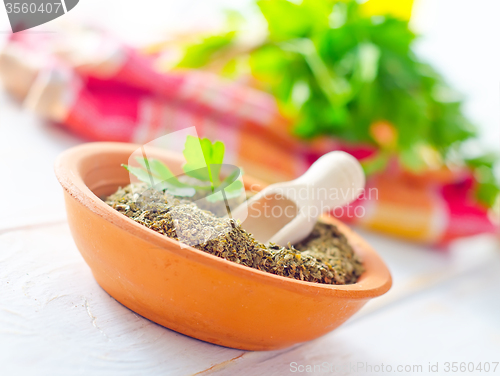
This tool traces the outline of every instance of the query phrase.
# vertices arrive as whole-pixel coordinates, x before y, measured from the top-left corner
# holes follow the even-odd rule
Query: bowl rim
[[[236,275],[285,289],[309,295],[321,295],[361,299],[376,297],[385,293],[392,287],[392,277],[387,267],[375,250],[365,241],[342,222],[330,216],[322,216],[326,221],[337,226],[345,235],[357,254],[361,257],[365,271],[356,283],[347,285],[332,285],[314,282],[303,281],[266,272],[239,264],[202,251],[186,245],[181,248],[178,241],[167,237],[134,221],[112,208],[91,191],[85,183],[80,170],[83,161],[92,158],[98,158],[103,154],[131,154],[142,146],[138,144],[113,142],[93,142],[79,145],[68,149],[59,155],[55,163],[55,174],[64,191],[84,206],[94,213],[122,229],[131,235],[141,238],[158,247],[183,257],[192,261]],[[177,154],[163,149],[154,149],[153,155],[157,158],[179,158]],[[246,187],[250,182],[261,186],[266,185],[247,175],[244,179]]]

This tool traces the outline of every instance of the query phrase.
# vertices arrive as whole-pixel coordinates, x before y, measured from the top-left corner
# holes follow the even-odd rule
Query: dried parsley
[[[298,244],[283,246],[273,244],[267,246],[255,240],[251,234],[247,233],[237,221],[217,216],[209,210],[204,210],[191,200],[174,196],[166,192],[154,190],[144,183],[135,183],[119,189],[105,200],[107,204],[133,220],[153,230],[203,251],[236,263],[274,274],[304,281],[338,285],[355,283],[364,270],[362,264],[345,237],[335,226],[318,221],[309,237]]]

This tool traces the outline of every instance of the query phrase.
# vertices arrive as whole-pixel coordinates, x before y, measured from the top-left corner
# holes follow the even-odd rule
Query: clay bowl
[[[283,348],[319,337],[339,326],[356,312],[370,299],[383,294],[391,287],[391,276],[385,264],[367,243],[338,220],[328,217],[327,220],[340,228],[362,259],[366,270],[357,283],[350,285],[327,285],[300,281],[263,272],[225,260],[190,247],[181,248],[179,243],[137,223],[111,208],[99,198],[111,194],[119,187],[129,183],[129,173],[119,165],[127,162],[130,155],[141,146],[121,143],[89,143],[66,150],[56,161],[55,172],[63,188],[69,225],[76,244],[100,286],[122,304],[141,315],[172,330],[215,344],[246,350],[270,350]],[[179,156],[158,149],[152,156],[179,168],[182,162]],[[248,188],[254,181],[248,177],[245,182]]]

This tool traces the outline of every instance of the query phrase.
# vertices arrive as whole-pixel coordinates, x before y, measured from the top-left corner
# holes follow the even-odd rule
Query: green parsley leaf
[[[202,181],[211,181],[213,189],[220,184],[219,174],[223,160],[225,149],[223,142],[217,141],[212,144],[208,138],[199,139],[192,136],[187,136],[185,147],[183,153],[187,163],[182,167],[187,176],[188,175]]]

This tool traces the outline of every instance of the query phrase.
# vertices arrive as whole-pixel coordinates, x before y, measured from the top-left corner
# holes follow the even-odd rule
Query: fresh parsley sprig
[[[143,157],[135,157],[141,167],[136,167],[123,164],[122,166],[141,181],[153,186],[157,189],[167,191],[173,195],[183,197],[192,197],[198,192],[204,192],[208,201],[212,202],[239,197],[242,193],[244,188],[242,182],[238,179],[241,169],[235,168],[226,176],[221,175],[225,149],[224,143],[217,141],[213,143],[207,138],[200,139],[192,136],[187,136],[183,152],[186,162],[182,167],[185,174],[193,179],[188,182],[183,182],[162,162],[156,159]]]
[[[491,208],[500,191],[498,177],[493,174],[493,164],[498,164],[498,156],[491,162],[488,154],[469,156],[460,145],[475,138],[477,131],[463,114],[461,97],[450,88],[434,68],[420,59],[415,52],[413,41],[417,38],[409,27],[408,21],[388,16],[367,17],[360,2],[355,0],[307,0],[299,1],[277,0],[257,0],[256,4],[267,24],[267,36],[247,46],[240,43],[248,33],[242,16],[238,25],[233,12],[225,30],[218,34],[201,36],[199,41],[186,46],[184,55],[177,66],[184,68],[206,68],[214,71],[214,67],[219,67],[218,73],[233,79],[251,73],[259,87],[269,91],[276,97],[284,113],[294,120],[294,132],[299,136],[307,139],[322,135],[329,135],[350,143],[373,144],[379,151],[369,171],[384,171],[390,159],[397,158],[403,167],[410,171],[422,172],[431,167],[459,164],[471,168],[476,179],[476,198]],[[385,142],[379,128],[380,122],[385,124],[382,130],[394,134],[389,142]]]

